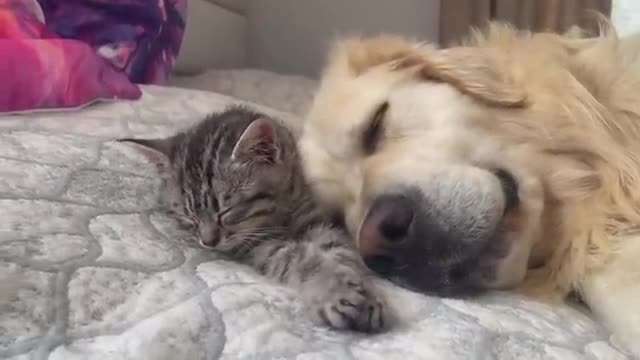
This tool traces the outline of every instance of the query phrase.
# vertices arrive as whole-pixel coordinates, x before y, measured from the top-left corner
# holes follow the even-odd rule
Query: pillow
[[[61,39],[42,22],[42,14],[38,3],[34,0],[0,2],[0,80],[0,112],[16,112],[39,109],[76,108],[98,100],[129,99],[138,99],[141,95],[140,89],[130,81],[126,75],[118,71],[83,41]]]
[[[141,97],[141,91],[137,86],[130,82],[126,75],[118,71],[96,54],[92,48],[83,42],[63,39],[0,39],[0,108],[0,112],[16,112],[39,109],[76,108],[98,100],[137,99]]]

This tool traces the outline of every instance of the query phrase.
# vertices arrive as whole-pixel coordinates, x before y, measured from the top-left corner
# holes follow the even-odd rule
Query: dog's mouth
[[[492,173],[497,182],[500,193],[495,195],[495,201],[485,192],[480,200],[473,192],[454,194],[451,201],[429,198],[421,189],[408,188],[378,196],[371,206],[359,232],[359,249],[367,266],[377,273],[399,285],[423,292],[446,296],[462,296],[476,294],[497,284],[496,275],[503,260],[509,255],[512,245],[505,233],[520,203],[517,183],[514,177],[503,169]]]
[[[487,246],[477,253],[464,255],[459,254],[455,260],[449,260],[442,262],[435,262],[429,261],[429,256],[419,251],[407,251],[402,257],[385,255],[377,255],[366,257],[364,261],[369,268],[383,277],[400,286],[416,291],[447,297],[464,297],[476,295],[492,287],[496,280],[496,273],[501,261],[508,255],[510,246],[506,240],[499,236],[487,242]]]

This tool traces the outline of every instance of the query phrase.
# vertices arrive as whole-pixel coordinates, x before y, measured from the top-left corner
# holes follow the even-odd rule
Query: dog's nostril
[[[414,217],[413,205],[412,200],[403,195],[383,195],[375,201],[370,210],[369,220],[377,224],[377,229],[386,243],[399,243],[406,239],[410,227]]]
[[[391,273],[395,265],[395,260],[392,256],[379,255],[374,256],[370,256],[363,259],[367,267],[368,267],[375,272],[381,275],[387,275]]]
[[[380,225],[380,231],[386,240],[393,243],[403,241],[406,237],[413,218],[413,212],[410,207],[396,207],[389,212],[386,217],[384,217]]]
[[[372,205],[360,229],[358,236],[358,248],[360,253],[363,258],[379,256],[382,255],[387,256],[395,253],[403,248],[406,240],[410,238],[409,234],[414,217],[412,200],[402,195],[393,194],[379,196]],[[377,267],[381,267],[383,263],[389,263],[388,259],[384,260],[371,258],[370,260],[375,261]]]

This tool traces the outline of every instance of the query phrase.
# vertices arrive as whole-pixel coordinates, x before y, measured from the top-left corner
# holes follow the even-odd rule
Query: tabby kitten
[[[275,121],[245,108],[235,107],[221,113],[212,114],[192,128],[165,139],[121,139],[138,144],[162,154],[171,165],[172,205],[174,212],[196,228],[199,241],[203,247],[219,251],[234,259],[250,265],[262,274],[298,289],[315,318],[321,320],[333,328],[373,332],[381,330],[389,323],[390,313],[384,300],[368,278],[369,273],[345,231],[332,223],[313,201],[310,189],[304,179],[294,137],[286,128]]]

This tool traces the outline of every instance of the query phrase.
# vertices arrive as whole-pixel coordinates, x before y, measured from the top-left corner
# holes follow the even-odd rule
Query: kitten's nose
[[[200,224],[199,229],[199,239],[200,245],[206,248],[214,248],[218,243],[220,239],[220,232],[219,227],[214,224]]]

